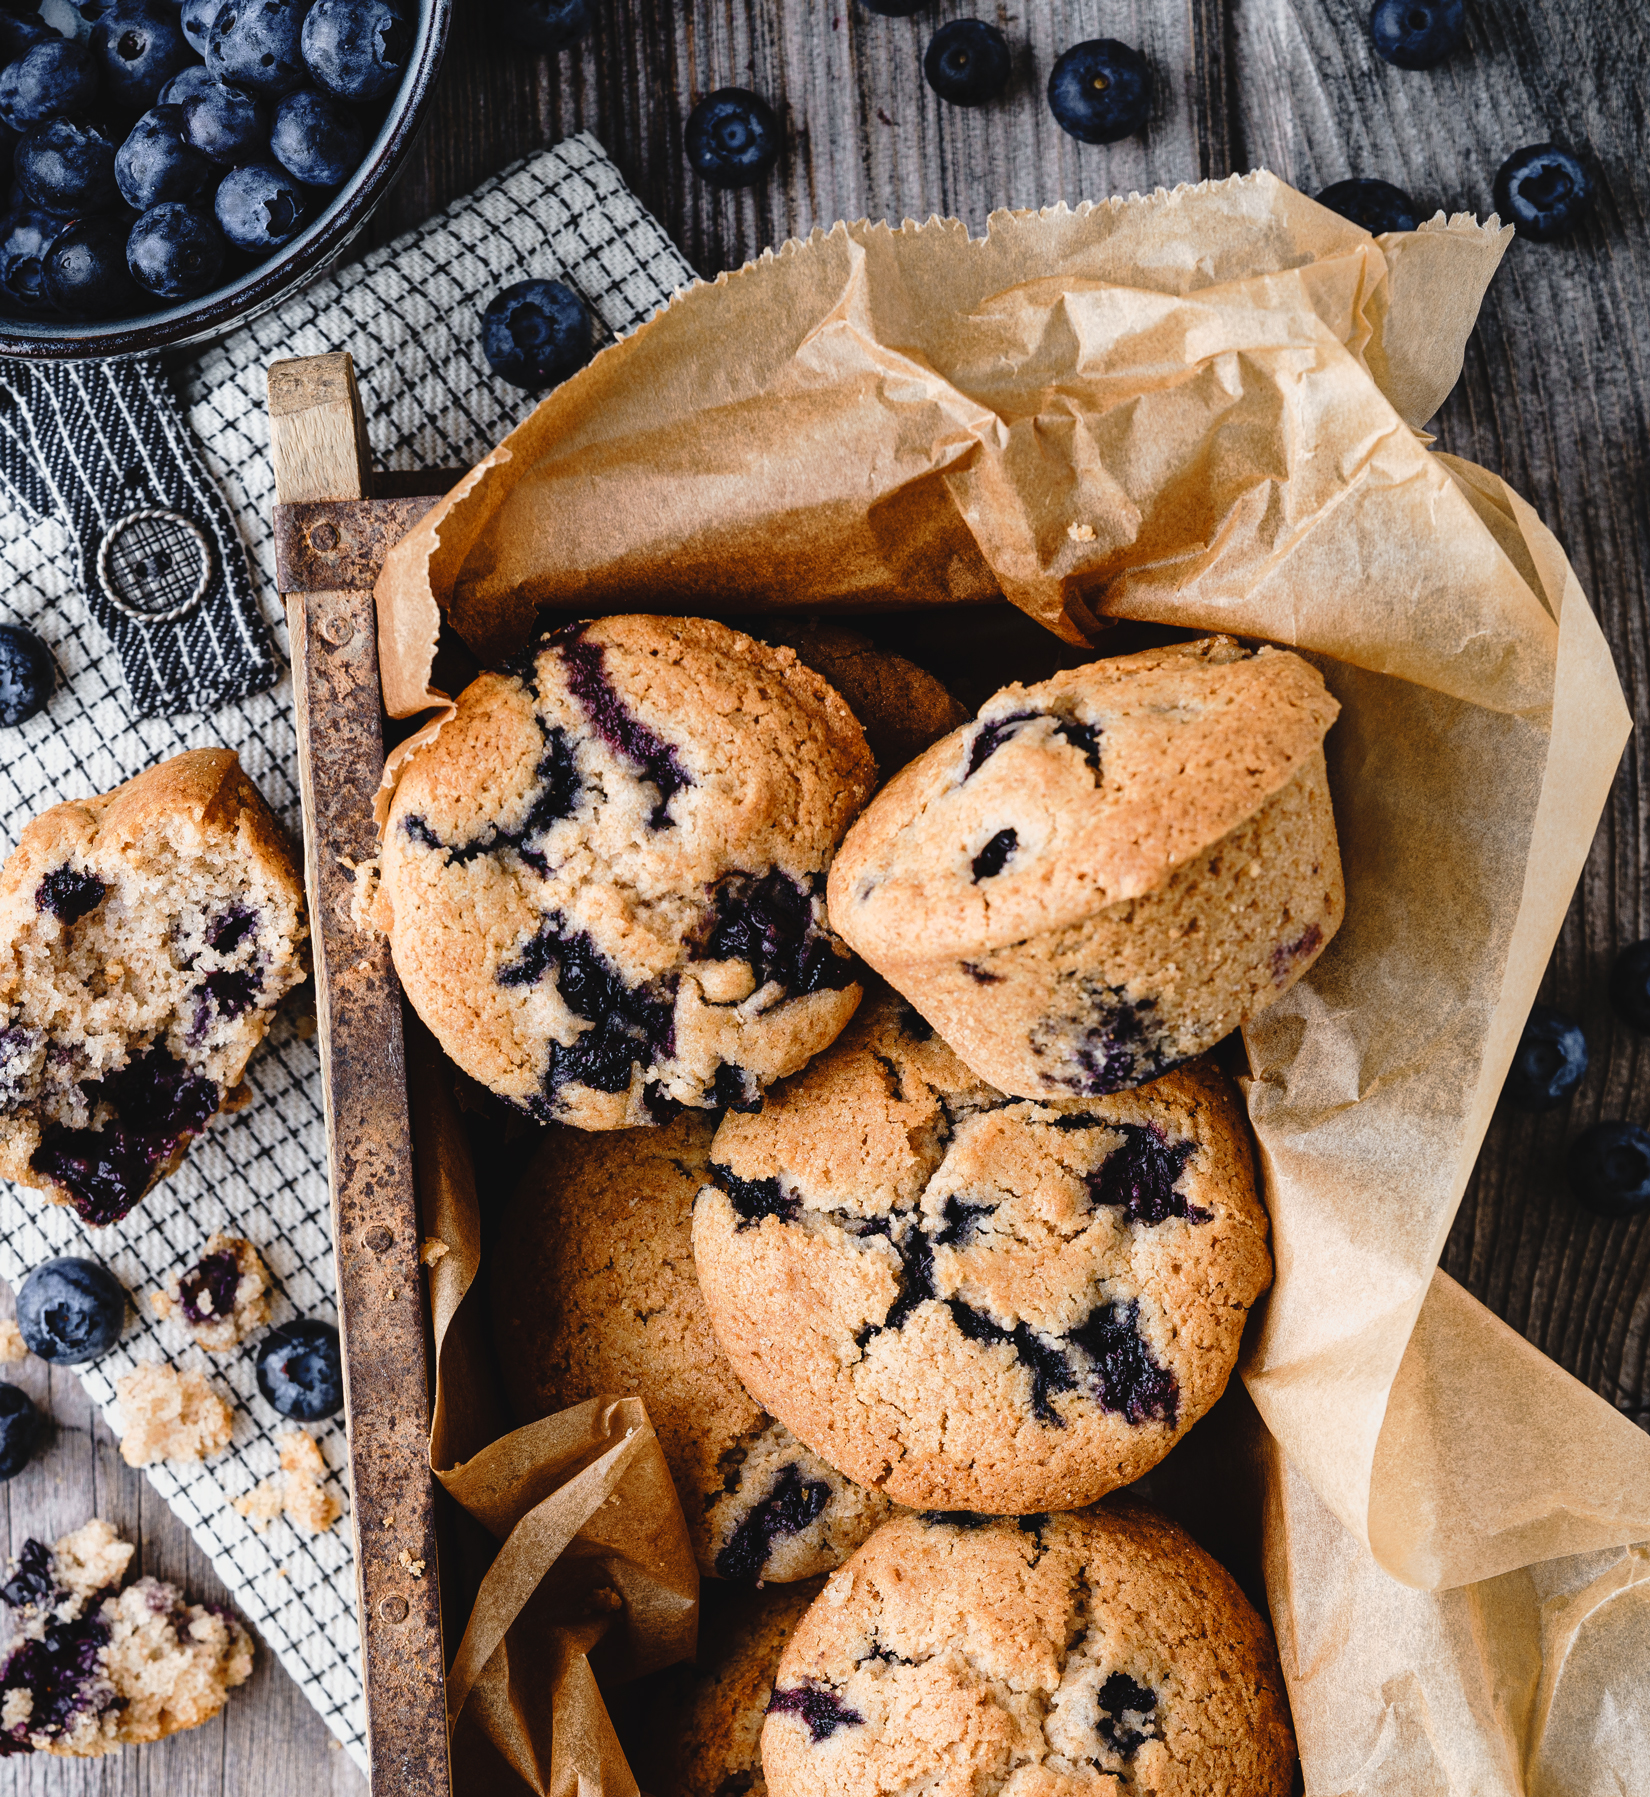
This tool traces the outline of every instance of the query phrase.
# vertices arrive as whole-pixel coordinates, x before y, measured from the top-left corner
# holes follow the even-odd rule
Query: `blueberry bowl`
[[[11,161],[9,203],[0,223],[0,356],[59,359],[124,357],[209,340],[274,304],[336,261],[392,186],[424,120],[444,47],[453,0],[40,0],[40,14],[14,12],[11,0],[0,20],[0,151]]]

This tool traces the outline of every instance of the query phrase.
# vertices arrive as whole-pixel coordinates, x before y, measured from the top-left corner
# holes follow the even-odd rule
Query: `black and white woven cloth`
[[[253,585],[279,658],[287,647],[275,595],[265,367],[278,357],[351,350],[379,464],[396,468],[470,466],[530,411],[534,398],[493,378],[479,349],[479,313],[502,284],[529,277],[562,279],[585,297],[604,339],[632,329],[695,277],[656,222],[641,209],[595,141],[582,135],[505,172],[409,236],[308,287],[181,371],[177,387],[183,411],[252,559]],[[275,1321],[335,1315],[327,1155],[318,1058],[312,1034],[283,1017],[248,1067],[251,1103],[214,1123],[178,1171],[113,1228],[88,1232],[72,1213],[0,1181],[0,1276],[14,1285],[45,1257],[69,1252],[103,1260],[134,1297],[134,1317],[117,1349],[80,1371],[86,1390],[118,1429],[113,1382],[139,1361],[165,1358],[201,1369],[234,1409],[232,1446],[203,1465],[164,1464],[149,1469],[150,1483],[187,1525],[244,1614],[357,1761],[365,1766],[365,1733],[348,1520],[314,1537],[279,1519],[257,1535],[232,1504],[276,1468],[275,1438],[287,1427],[258,1394],[250,1352],[208,1356],[149,1314],[149,1296],[196,1257],[211,1230],[239,1233],[254,1242],[273,1276]],[[0,854],[10,849],[25,822],[54,801],[102,791],[159,760],[209,742],[231,746],[295,837],[301,821],[289,682],[190,716],[143,715],[134,707],[116,654],[76,573],[69,510],[35,489],[14,505],[0,491],[0,621],[28,624],[48,641],[63,678],[45,712],[0,735]],[[347,1504],[345,1437],[340,1419],[314,1430],[335,1496]],[[86,1519],[67,1493],[64,1527]]]
[[[121,362],[40,362],[0,359],[0,480],[16,504],[63,523],[78,550],[81,584],[90,612],[114,648],[137,717],[208,712],[271,687],[279,675],[274,651],[252,589],[245,551],[231,514],[155,358]]]

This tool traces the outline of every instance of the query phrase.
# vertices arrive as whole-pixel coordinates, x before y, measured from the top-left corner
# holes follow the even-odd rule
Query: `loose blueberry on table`
[[[1613,963],[1609,984],[1610,1003],[1618,1016],[1636,1030],[1650,1033],[1650,941],[1640,941],[1629,945],[1620,952]]]
[[[483,314],[483,351],[492,370],[502,378],[528,390],[542,390],[560,383],[590,359],[592,324],[581,298],[561,282],[528,280],[507,286],[489,304]]]
[[[945,23],[932,35],[923,63],[926,82],[943,101],[962,106],[978,106],[998,97],[1006,88],[1011,71],[1011,56],[1007,40],[999,28],[977,19],[962,19]]]
[[[0,624],[0,726],[17,726],[43,710],[56,685],[56,669],[48,647],[35,633],[19,625]],[[0,242],[0,285],[8,280],[7,256],[13,252],[14,240],[11,236]]]
[[[1149,65],[1138,51],[1115,39],[1094,39],[1073,46],[1059,57],[1051,72],[1047,90],[1050,107],[1058,123],[1069,134],[1090,145],[1114,142],[1139,131],[1146,124],[1151,105],[1151,78]]]
[[[1567,234],[1591,207],[1594,186],[1586,168],[1574,154],[1553,143],[1528,146],[1512,153],[1500,167],[1494,181],[1494,204],[1504,223],[1511,222],[1519,234],[1543,243]]]
[[[41,1416],[28,1395],[19,1388],[8,1383],[0,1383],[0,1483],[9,1480],[17,1475],[30,1460],[41,1433]]]
[[[713,187],[736,188],[751,185],[763,178],[776,162],[780,146],[780,129],[776,116],[766,102],[749,90],[732,87],[716,90],[699,101],[689,115],[685,135],[685,148],[688,160],[697,173]]]
[[[1582,1080],[1588,1066],[1588,1054],[1584,1034],[1573,1020],[1550,1006],[1536,1004],[1529,1015],[1504,1086],[1507,1099],[1520,1109],[1540,1112],[1561,1104]]]
[[[1378,0],[1370,15],[1370,35],[1377,53],[1391,65],[1408,71],[1434,67],[1455,49],[1465,36],[1465,10],[1463,0]]]
[[[1606,1219],[1634,1215],[1650,1207],[1650,1129],[1624,1122],[1612,1121],[1595,1124],[1576,1138],[1569,1148],[1567,1169],[1570,1188],[1578,1203]]]
[[[258,1353],[256,1375],[261,1393],[279,1414],[303,1421],[317,1421],[335,1414],[343,1405],[342,1365],[337,1330],[322,1322],[306,1319],[279,1326],[265,1337]]]
[[[78,1365],[106,1353],[120,1337],[126,1314],[126,1292],[100,1263],[79,1257],[62,1257],[42,1263],[27,1276],[17,1294],[17,1325],[29,1350],[39,1358],[61,1365]]]
[[[1382,179],[1355,177],[1329,185],[1316,196],[1319,203],[1375,235],[1391,231],[1413,231],[1420,225],[1419,208],[1404,190]]]
[[[143,0],[78,0],[49,12],[66,35],[0,8],[0,158],[15,162],[11,208],[0,220],[0,309],[17,316],[58,313],[75,318],[112,317],[199,295],[291,242],[358,167],[413,54],[417,18],[409,0],[187,0],[179,7]],[[588,0],[544,0],[524,10],[588,17]]]

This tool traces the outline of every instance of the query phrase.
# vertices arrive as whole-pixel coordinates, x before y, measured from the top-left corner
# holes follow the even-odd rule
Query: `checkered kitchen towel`
[[[286,645],[275,592],[270,510],[274,501],[263,375],[269,360],[347,348],[354,357],[372,444],[381,465],[398,469],[470,465],[526,415],[533,398],[491,376],[479,347],[479,311],[502,284],[529,277],[557,277],[583,294],[603,336],[627,333],[695,277],[654,220],[641,209],[593,139],[581,135],[510,169],[405,238],[312,285],[182,371],[179,396],[249,548],[264,617],[282,650]],[[87,1392],[113,1422],[113,1381],[139,1361],[166,1357],[203,1368],[236,1408],[232,1447],[203,1466],[158,1465],[148,1475],[206,1552],[235,1600],[357,1761],[365,1766],[364,1720],[348,1521],[315,1538],[278,1519],[260,1537],[233,1511],[232,1502],[276,1468],[275,1436],[287,1426],[257,1394],[252,1351],[209,1357],[148,1315],[148,1298],[220,1228],[245,1235],[259,1249],[275,1281],[274,1319],[335,1315],[323,1112],[316,1044],[291,1019],[280,1020],[248,1069],[254,1102],[212,1125],[179,1171],[114,1228],[87,1232],[71,1212],[0,1181],[0,1274],[14,1285],[43,1258],[68,1252],[102,1258],[132,1295],[137,1313],[118,1348],[82,1372]],[[289,682],[201,717],[133,717],[116,653],[91,615],[80,585],[77,548],[61,522],[0,502],[0,620],[30,625],[51,645],[62,682],[45,713],[0,736],[0,836],[8,850],[25,822],[54,801],[101,791],[182,749],[218,742],[232,747],[296,838],[301,822]],[[344,1432],[337,1422],[318,1432],[336,1495],[347,1503]]]

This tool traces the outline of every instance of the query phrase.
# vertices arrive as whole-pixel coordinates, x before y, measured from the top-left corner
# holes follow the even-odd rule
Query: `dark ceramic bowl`
[[[429,102],[445,44],[453,0],[417,0],[417,36],[409,67],[361,164],[300,236],[253,268],[204,295],[124,319],[90,321],[0,314],[0,356],[54,359],[129,357],[211,339],[265,310],[327,268],[341,255],[393,184],[414,141]]]

